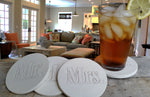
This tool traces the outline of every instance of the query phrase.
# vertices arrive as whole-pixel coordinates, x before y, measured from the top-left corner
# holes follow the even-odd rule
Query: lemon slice
[[[138,19],[143,19],[150,15],[150,0],[129,0],[127,7],[127,10],[130,10],[137,18]]]

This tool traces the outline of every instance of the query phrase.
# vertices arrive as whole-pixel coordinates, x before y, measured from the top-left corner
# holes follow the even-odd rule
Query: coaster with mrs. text
[[[107,84],[107,78],[106,74],[104,70],[100,65],[93,61],[89,59],[83,58],[75,58],[70,60],[65,63],[64,64],[60,69],[58,73],[57,79],[58,77],[58,82],[59,86],[63,92],[65,94],[70,97],[100,97],[104,92],[106,88]]]

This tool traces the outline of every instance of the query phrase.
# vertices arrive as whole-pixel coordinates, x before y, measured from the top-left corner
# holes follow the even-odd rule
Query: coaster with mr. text
[[[36,89],[35,92],[36,92],[42,95],[49,96],[53,96],[60,95],[62,93],[58,87],[57,82],[57,78],[56,80],[57,74],[57,73],[60,68],[64,63],[68,61],[69,60],[63,57],[55,56],[53,57],[48,57],[48,58],[50,69],[48,80],[44,82],[41,86]]]
[[[60,69],[58,73],[58,83],[60,87],[64,93],[65,94],[70,97],[100,97],[104,92],[106,88],[107,84],[107,78],[106,74],[104,70],[100,65],[93,61],[89,59],[81,58],[75,58],[70,60],[65,63],[64,64]]]
[[[31,54],[24,57],[16,62],[9,70],[6,77],[6,85],[9,90],[14,93],[19,94],[25,94],[30,92],[34,90],[38,87],[47,79],[49,72],[49,66],[47,57],[41,54],[37,53],[33,54]]]

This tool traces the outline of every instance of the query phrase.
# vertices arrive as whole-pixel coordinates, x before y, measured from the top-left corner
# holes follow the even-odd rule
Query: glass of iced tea
[[[100,63],[105,69],[116,71],[121,70],[125,67],[126,59],[127,59],[133,35],[136,23],[136,17],[132,15],[129,11],[126,10],[126,6],[124,4],[117,7],[112,7],[104,5],[103,7],[103,4],[100,8],[99,24],[100,42],[100,56],[99,60],[101,60]]]

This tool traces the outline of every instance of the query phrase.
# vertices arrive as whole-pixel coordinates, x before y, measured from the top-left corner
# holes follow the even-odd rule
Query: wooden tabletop
[[[114,79],[108,78],[108,85],[105,92],[104,93],[101,97],[150,97],[150,57],[147,57],[143,56],[141,57],[132,57],[138,64],[139,68],[137,74],[134,76],[130,78],[124,79]],[[9,69],[13,63],[14,62],[6,62],[0,61],[0,97],[45,97],[47,96],[42,96],[34,92],[28,93],[30,94],[22,95],[17,95],[10,92],[8,90],[5,85],[5,81],[6,75]],[[59,95],[57,96],[49,96],[52,97],[67,97],[64,95]]]

